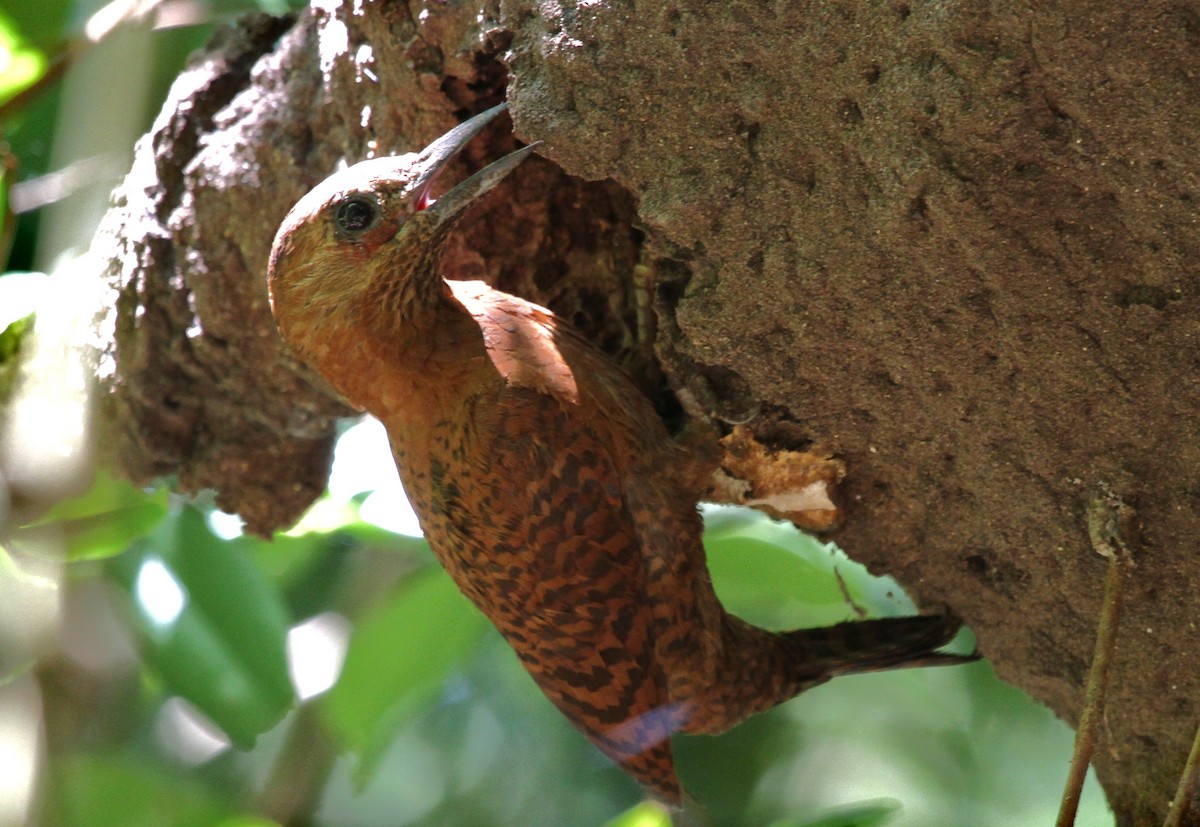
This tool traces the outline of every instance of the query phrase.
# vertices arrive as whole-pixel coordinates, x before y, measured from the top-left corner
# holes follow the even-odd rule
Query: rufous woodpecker
[[[674,806],[682,801],[669,738],[674,733],[718,733],[835,676],[898,667],[962,663],[974,658],[934,652],[953,638],[960,624],[949,616],[894,617],[777,634],[751,625],[724,611],[712,587],[701,542],[702,522],[696,506],[712,462],[672,438],[658,414],[630,377],[568,324],[543,307],[475,281],[445,279],[439,266],[443,249],[461,211],[497,184],[535,149],[528,145],[487,166],[434,200],[430,195],[436,177],[456,152],[506,107],[503,103],[459,125],[419,153],[363,161],[330,176],[301,199],[281,223],[270,255],[269,286],[274,316],[285,342],[353,405],[376,416],[385,425],[400,476],[431,548],[460,588],[503,634],[543,692],[576,727],[655,796]]]

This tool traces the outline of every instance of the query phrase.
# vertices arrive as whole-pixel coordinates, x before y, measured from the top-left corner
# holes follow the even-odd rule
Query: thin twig
[[[833,568],[837,584],[845,601],[849,604],[857,617],[861,620],[867,617],[867,611],[854,600],[839,568],[835,564]]]
[[[1183,827],[1184,819],[1188,815],[1200,778],[1200,727],[1198,725],[1194,740],[1169,811],[1164,822],[1164,827]]]
[[[268,778],[254,805],[257,813],[293,827],[310,823],[324,794],[337,757],[337,750],[325,729],[316,704],[309,703],[300,707]]]
[[[1125,571],[1132,566],[1132,559],[1121,537],[1121,528],[1132,516],[1132,509],[1104,487],[1089,502],[1087,519],[1089,536],[1093,549],[1109,561],[1094,653],[1086,684],[1084,706],[1077,732],[1067,781],[1055,827],[1070,827],[1074,824],[1083,785],[1094,749],[1097,729],[1103,717],[1105,697],[1122,604]]]

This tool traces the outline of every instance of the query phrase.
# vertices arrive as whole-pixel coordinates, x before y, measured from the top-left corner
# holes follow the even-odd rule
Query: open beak
[[[435,218],[438,225],[444,225],[471,203],[495,186],[529,155],[538,143],[528,145],[501,158],[461,182],[435,201],[431,199],[429,193],[438,176],[451,159],[497,115],[508,107],[506,103],[502,103],[465,121],[435,141],[419,153],[415,162],[418,172],[413,191],[413,205],[416,210],[425,210]]]

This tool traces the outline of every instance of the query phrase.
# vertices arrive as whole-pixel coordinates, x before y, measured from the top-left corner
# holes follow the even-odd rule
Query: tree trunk
[[[342,162],[418,149],[462,117],[508,97],[519,139],[545,143],[459,232],[445,267],[552,306],[659,392],[720,423],[742,422],[766,446],[831,453],[845,462],[843,548],[876,570],[890,572],[927,605],[947,604],[968,622],[1001,675],[1076,722],[1106,565],[1089,547],[1085,511],[1090,494],[1104,483],[1136,509],[1134,559],[1097,766],[1121,825],[1161,823],[1200,713],[1200,568],[1193,563],[1200,522],[1200,163],[1200,11],[1185,2],[940,3],[587,0],[357,4],[319,0],[295,22],[253,17],[217,39],[178,81],[99,238],[116,291],[107,420],[112,452],[134,478],[177,473],[185,489],[216,488],[220,504],[263,533],[294,520],[324,486],[335,417],[348,412],[322,382],[286,354],[268,314],[265,265],[277,222],[302,193]],[[506,121],[467,151],[463,164],[474,169],[515,145]]]

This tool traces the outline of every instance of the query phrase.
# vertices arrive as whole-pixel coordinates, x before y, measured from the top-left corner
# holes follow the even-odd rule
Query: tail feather
[[[812,687],[838,676],[897,668],[962,664],[977,660],[979,656],[950,654],[936,651],[953,639],[962,625],[955,617],[942,615],[893,618],[848,622],[829,627],[802,629],[781,633],[769,632],[727,614],[725,629],[725,659],[703,702],[697,704],[680,730],[692,734],[717,734]]]
[[[814,679],[822,681],[836,676],[901,668],[960,664],[978,660],[978,654],[961,655],[935,651],[951,642],[961,627],[961,621],[949,615],[929,615],[846,622],[829,627],[797,630],[782,634],[783,643],[799,679],[798,691]]]

